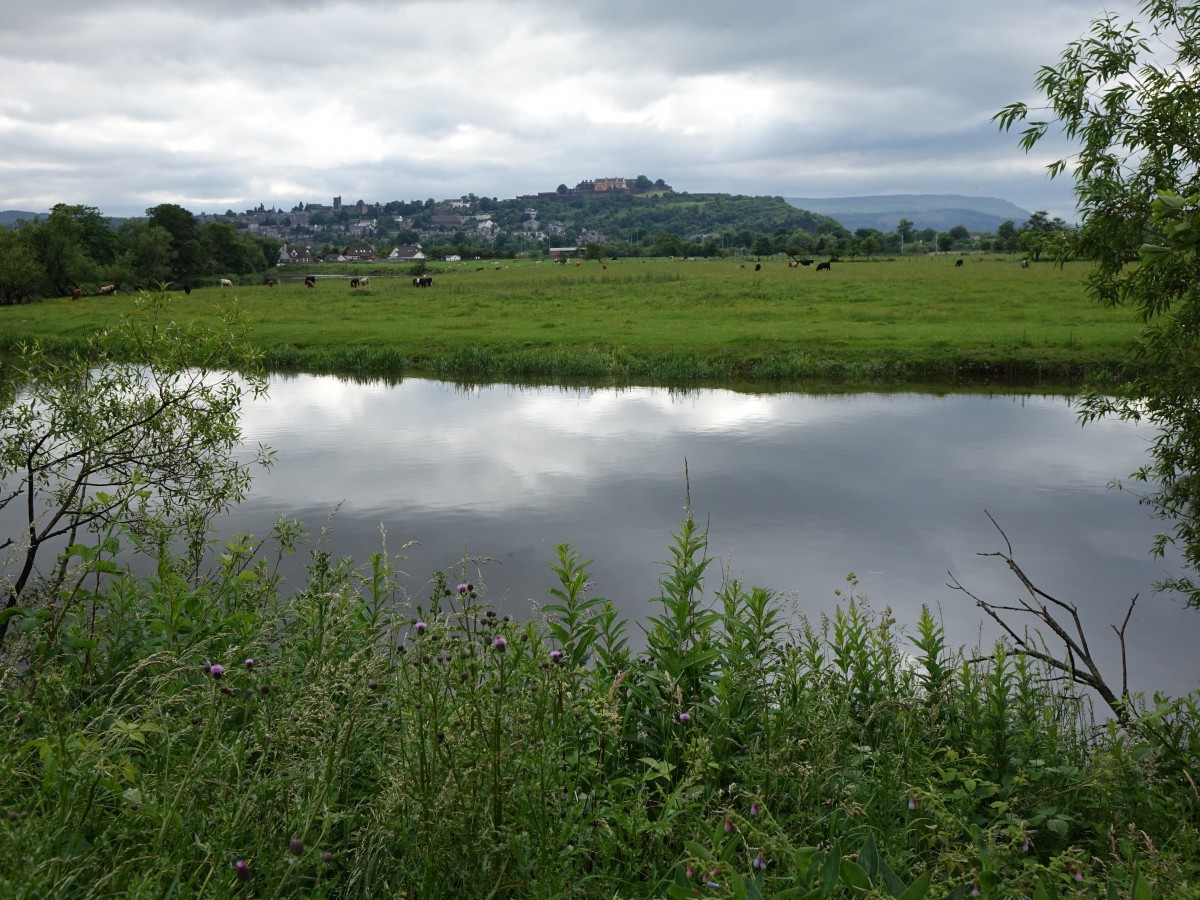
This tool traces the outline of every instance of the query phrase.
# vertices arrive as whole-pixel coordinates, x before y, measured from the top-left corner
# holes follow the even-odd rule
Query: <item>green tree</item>
[[[914,234],[915,224],[911,221],[905,218],[901,218],[896,227],[896,231],[903,245],[911,242]]]
[[[171,236],[163,227],[151,225],[144,221],[128,220],[118,228],[118,242],[121,249],[115,265],[122,281],[136,281],[151,285],[169,281],[172,261]]]
[[[20,229],[27,245],[37,258],[43,277],[40,293],[44,295],[59,296],[70,294],[73,289],[87,283],[94,283],[99,276],[99,268],[95,260],[88,255],[84,246],[84,224],[66,207],[61,204],[55,207],[44,222],[21,222]]]
[[[1159,585],[1183,593],[1191,607],[1200,607],[1200,432],[1200,283],[1200,133],[1195,126],[1200,107],[1200,6],[1178,0],[1146,0],[1141,9],[1146,22],[1130,22],[1108,13],[1094,20],[1088,34],[1069,44],[1056,65],[1041,68],[1034,81],[1047,104],[1036,110],[1023,103],[1010,104],[993,117],[1003,130],[1021,126],[1020,146],[1029,152],[1055,128],[1071,141],[1074,152],[1049,164],[1050,176],[1071,175],[1082,223],[1077,231],[1066,232],[1060,249],[1096,260],[1088,282],[1091,294],[1104,304],[1128,306],[1140,312],[1145,329],[1120,389],[1088,395],[1080,403],[1084,421],[1105,417],[1152,422],[1159,431],[1149,450],[1150,461],[1131,476],[1159,517],[1169,524],[1154,546],[1160,554],[1173,544],[1182,552],[1187,571]]]
[[[22,232],[7,230],[0,230],[0,305],[11,305],[37,297],[43,281],[43,272],[36,255],[28,245]]]
[[[185,277],[204,273],[204,254],[198,238],[197,224],[194,216],[191,212],[176,204],[161,204],[146,210],[149,225],[161,227],[171,235],[172,273],[174,277]]]
[[[242,401],[266,390],[252,356],[242,348],[242,325],[230,317],[212,332],[176,326],[167,296],[159,295],[124,319],[112,333],[66,361],[53,360],[36,345],[26,345],[13,365],[14,383],[23,385],[20,397],[6,396],[0,414],[0,509],[17,513],[21,524],[16,536],[0,539],[0,583],[4,598],[0,616],[0,642],[16,617],[64,616],[72,604],[85,601],[84,577],[89,571],[98,578],[123,540],[151,553],[175,538],[185,539],[193,564],[198,567],[211,518],[237,505],[249,489],[251,464],[232,455],[241,442],[239,415]],[[38,565],[48,552],[60,554],[52,565]],[[269,454],[261,447],[257,461],[269,462]]]

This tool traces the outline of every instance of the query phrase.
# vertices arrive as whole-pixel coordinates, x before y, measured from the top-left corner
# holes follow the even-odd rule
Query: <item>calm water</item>
[[[1077,604],[1092,627],[1090,641],[1115,663],[1116,643],[1107,623],[1120,621],[1130,596],[1142,594],[1131,625],[1131,684],[1135,689],[1183,692],[1200,686],[1200,666],[1192,648],[1200,632],[1200,615],[1150,590],[1169,565],[1147,554],[1156,526],[1132,494],[1105,488],[1142,463],[1150,431],[1114,421],[1080,427],[1066,399],[1055,397],[883,394],[824,396],[797,394],[747,395],[714,389],[682,393],[658,389],[471,388],[412,378],[393,386],[307,376],[273,380],[269,399],[253,404],[244,417],[245,438],[277,449],[278,465],[257,477],[252,495],[228,527],[265,534],[277,514],[297,517],[314,533],[327,526],[333,550],[362,560],[379,547],[382,525],[392,552],[415,540],[403,565],[416,598],[435,569],[451,567],[466,553],[495,559],[466,574],[508,611],[525,615],[554,583],[547,567],[557,543],[570,542],[592,560],[596,589],[634,620],[647,614],[685,502],[685,464],[696,517],[708,525],[714,588],[722,572],[788,594],[803,613],[829,611],[851,571],[876,609],[890,604],[901,624],[913,624],[923,602],[940,611],[953,643],[975,645],[982,616],[966,596],[947,587],[950,572],[979,596],[1008,603],[1020,595],[1020,586],[1000,560],[976,555],[1004,548],[985,510],[1007,531],[1018,560],[1040,589]]]

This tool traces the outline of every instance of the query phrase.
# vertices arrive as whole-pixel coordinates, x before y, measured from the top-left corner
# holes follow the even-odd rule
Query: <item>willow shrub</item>
[[[0,668],[0,895],[13,897],[324,896],[856,896],[867,890],[909,897],[981,894],[1095,895],[1109,883],[1126,895],[1181,893],[1196,885],[1199,801],[1186,773],[1195,769],[1196,698],[1156,703],[1130,732],[1091,728],[1082,703],[1029,661],[999,647],[975,660],[947,646],[938,623],[926,610],[910,635],[851,588],[833,617],[807,622],[768,590],[731,581],[706,593],[706,539],[688,515],[672,540],[642,652],[634,652],[614,605],[590,592],[587,560],[564,544],[551,563],[550,603],[520,622],[498,611],[462,571],[437,574],[414,595],[386,546],[361,567],[311,545],[306,583],[285,591],[274,574],[279,556],[306,543],[298,524],[282,522],[264,543],[241,535],[217,549],[206,572],[163,553],[147,578],[112,560],[88,604],[72,605],[52,636],[46,623],[18,631]]]

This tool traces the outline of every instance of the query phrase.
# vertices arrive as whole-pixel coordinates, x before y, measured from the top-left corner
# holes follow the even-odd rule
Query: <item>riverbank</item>
[[[786,385],[808,382],[835,384],[956,383],[1079,384],[1088,377],[1111,375],[1129,355],[1140,329],[1129,310],[1104,308],[1085,297],[1084,285],[1091,264],[1037,264],[1023,270],[1012,258],[970,257],[959,267],[951,256],[834,263],[830,271],[790,267],[780,258],[761,263],[720,260],[623,260],[562,265],[545,262],[432,264],[432,288],[414,288],[411,276],[392,267],[367,267],[368,287],[350,287],[350,274],[323,277],[307,289],[300,272],[280,271],[277,284],[178,291],[177,311],[191,324],[213,323],[234,301],[249,325],[249,337],[269,370],[387,378],[419,374],[454,380],[715,384]],[[37,339],[58,352],[69,352],[131,310],[135,298],[127,295],[0,308],[0,355],[12,353],[21,342]]]

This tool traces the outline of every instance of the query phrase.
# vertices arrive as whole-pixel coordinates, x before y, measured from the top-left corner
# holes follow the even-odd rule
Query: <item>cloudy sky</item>
[[[1033,99],[1032,78],[1106,9],[1127,13],[1133,4],[1083,0],[963,0],[855,0],[849,3],[626,0],[573,5],[549,0],[287,0],[55,0],[8,7],[0,48],[0,209],[44,210],[59,202],[91,205],[110,215],[136,215],[161,202],[178,203],[195,212],[314,202],[443,198],[471,193],[506,198],[605,176],[662,178],[681,191],[817,197],[889,193],[952,193],[996,197],[1073,219],[1069,179],[1047,180],[1049,151],[1027,156],[989,120],[1007,102]]]

